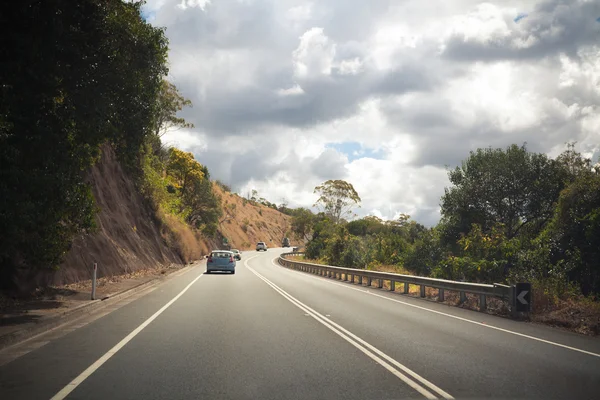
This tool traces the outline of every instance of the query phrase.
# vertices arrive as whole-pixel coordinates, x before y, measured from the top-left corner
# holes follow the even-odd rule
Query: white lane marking
[[[245,264],[247,268],[285,298],[292,303],[319,322],[353,345],[358,349],[385,368],[412,388],[424,396],[429,399],[437,399],[436,395],[432,394],[429,390],[433,390],[446,399],[453,399],[452,396],[394,359],[333,321],[329,319],[295,298],[249,266]],[[407,374],[412,376],[415,380],[410,378],[398,370],[394,366],[398,368]],[[418,380],[421,384],[414,381]]]
[[[56,394],[50,400],[61,400],[65,398],[79,385],[99,368],[115,354],[137,335],[153,321],[186,292],[195,282],[203,276],[203,274],[201,274],[190,283],[178,294],[171,300],[128,335],[91,365]]]
[[[585,354],[600,358],[600,354],[558,343],[517,332],[487,324],[482,323],[465,318],[430,309],[381,295],[374,293],[370,291],[349,286],[348,284],[343,284],[330,281],[325,279],[321,279],[306,272],[305,276],[324,282],[345,288],[381,298],[408,306],[444,316],[492,329],[511,334],[533,340],[552,345]],[[273,260],[272,264],[276,266],[284,268]],[[286,269],[297,273],[301,273],[303,272],[286,268]]]

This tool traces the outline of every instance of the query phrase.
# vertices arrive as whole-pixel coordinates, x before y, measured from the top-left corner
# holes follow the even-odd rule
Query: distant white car
[[[267,246],[265,242],[258,242],[256,246],[256,251],[260,251],[262,250],[267,251]]]

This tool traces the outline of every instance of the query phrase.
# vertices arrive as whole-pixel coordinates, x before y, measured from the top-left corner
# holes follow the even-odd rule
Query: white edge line
[[[320,279],[312,274],[299,271],[284,267],[274,261],[275,259],[271,261],[273,265],[298,273],[301,273],[311,278],[324,282],[360,292],[412,307],[459,320],[477,325],[511,334],[563,348],[600,358],[600,354],[595,353],[577,348],[562,344],[539,338],[525,334],[513,331],[495,326],[482,323],[461,317],[430,309],[381,295],[372,292],[367,290],[355,288],[348,285],[332,282],[326,279]]]
[[[204,275],[202,273],[190,283],[178,294],[160,309],[151,316],[112,348],[97,360],[85,370],[50,399],[52,400],[61,400],[65,398],[76,388],[123,347],[161,314],[179,298],[199,279]]]
[[[393,367],[388,363],[372,352],[375,352],[415,378],[425,385],[431,386],[428,388],[437,392],[447,399],[454,399],[451,395],[441,389],[432,383],[423,378],[391,357],[376,348],[365,341],[298,300],[257,272],[246,264],[247,268],[285,298],[311,316],[316,320],[353,345],[385,368],[412,388],[430,400],[438,398],[425,388]]]

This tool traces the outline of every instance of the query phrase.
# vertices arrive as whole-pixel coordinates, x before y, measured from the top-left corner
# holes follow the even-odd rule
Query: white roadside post
[[[91,300],[95,300],[96,290],[97,269],[97,263],[94,263],[93,267],[92,286]]]

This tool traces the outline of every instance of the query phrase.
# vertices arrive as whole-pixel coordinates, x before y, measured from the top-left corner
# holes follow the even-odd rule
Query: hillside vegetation
[[[100,274],[117,274],[168,263],[185,263],[202,257],[210,248],[223,246],[222,239],[231,235],[234,245],[248,248],[255,240],[279,240],[286,229],[286,217],[263,204],[238,205],[242,199],[216,188],[208,169],[190,153],[164,146],[160,139],[169,129],[192,128],[191,124],[176,115],[182,108],[192,106],[166,78],[168,71],[168,42],[163,29],[148,24],[141,16],[142,3],[117,0],[83,0],[75,2],[60,0],[3,3],[0,13],[6,20],[28,21],[8,29],[2,51],[4,64],[0,71],[0,165],[0,290],[27,291],[38,285],[69,283],[88,277],[92,262],[98,262]],[[239,216],[231,216],[231,204],[236,204]]]
[[[385,221],[373,216],[352,220],[352,209],[360,205],[360,198],[350,183],[333,179],[315,188],[321,213],[315,214],[308,210],[295,210],[291,228],[297,236],[307,239],[306,258],[344,267],[379,269],[393,266],[416,275],[463,281],[499,283],[531,282],[534,286],[534,312],[557,324],[572,327],[586,326],[581,329],[600,334],[600,167],[576,152],[572,143],[556,158],[528,151],[525,146],[512,145],[504,149],[485,148],[472,152],[462,165],[448,172],[451,184],[441,199],[441,220],[437,226],[427,228],[404,214],[392,221]]]

